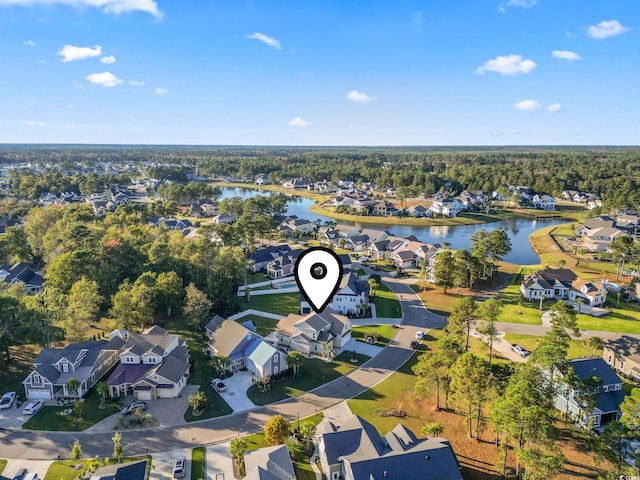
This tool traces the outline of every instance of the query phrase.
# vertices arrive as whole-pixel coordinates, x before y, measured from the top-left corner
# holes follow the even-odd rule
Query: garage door
[[[135,393],[138,400],[151,400],[151,391],[145,391],[139,390],[141,391],[136,391]]]
[[[50,399],[51,397],[50,391],[46,390],[29,390],[27,395],[29,399]]]

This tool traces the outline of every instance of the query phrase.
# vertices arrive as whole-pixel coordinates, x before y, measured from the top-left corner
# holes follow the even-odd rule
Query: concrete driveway
[[[229,452],[230,442],[226,442],[214,445],[207,446],[205,452],[205,468],[206,480],[232,480],[234,479],[232,459]]]
[[[379,354],[383,349],[383,347],[378,346],[370,344],[353,339],[352,339],[348,342],[347,342],[341,350],[342,352],[349,351],[368,356],[372,358]]]
[[[20,468],[26,468],[30,474],[36,472],[40,480],[44,478],[50,466],[53,462],[50,460],[33,460],[13,459],[9,459],[7,465],[2,473],[2,477],[11,479]]]
[[[173,479],[173,472],[174,462],[177,457],[182,456],[186,458],[185,474],[184,478],[187,479],[191,478],[191,470],[192,448],[185,448],[152,454],[152,467],[149,478],[155,480],[166,480]]]
[[[29,416],[22,415],[22,408],[25,406],[23,405],[19,408],[16,407],[17,403],[15,401],[11,408],[5,409],[0,410],[0,428],[11,429],[20,429],[24,423],[29,419]]]
[[[237,412],[249,410],[257,406],[247,397],[247,391],[253,384],[252,377],[252,373],[248,371],[238,371],[232,376],[224,379],[223,382],[226,387],[226,391],[219,393],[224,400],[232,409],[234,413]]]

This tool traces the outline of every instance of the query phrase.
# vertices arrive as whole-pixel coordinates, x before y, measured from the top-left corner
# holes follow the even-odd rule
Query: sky
[[[640,2],[633,0],[352,0],[294,1],[264,0],[0,0],[0,143],[29,143],[358,146],[448,145],[640,145]]]

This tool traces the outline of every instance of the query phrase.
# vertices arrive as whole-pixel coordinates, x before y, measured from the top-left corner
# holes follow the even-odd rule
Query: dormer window
[[[62,372],[68,372],[70,371],[69,364],[67,363],[63,363],[61,364],[62,370]]]

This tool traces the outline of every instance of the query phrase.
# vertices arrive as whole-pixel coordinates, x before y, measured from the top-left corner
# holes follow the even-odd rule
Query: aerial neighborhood
[[[3,354],[0,388],[0,467],[11,474],[21,467],[46,479],[59,469],[69,469],[68,478],[204,478],[373,480],[396,479],[571,478],[575,474],[595,479],[606,469],[631,476],[640,439],[640,300],[638,227],[640,200],[633,189],[620,193],[520,174],[504,165],[501,177],[483,170],[483,162],[474,163],[475,181],[465,169],[471,161],[461,153],[444,162],[398,154],[365,153],[357,177],[337,157],[318,170],[291,167],[285,160],[295,152],[239,150],[248,160],[216,161],[226,150],[195,160],[175,161],[173,151],[115,148],[109,155],[86,146],[82,160],[53,161],[17,147],[6,148],[2,171],[0,209],[0,344]],[[295,278],[296,265],[303,252],[316,246],[334,251],[342,269],[325,309],[317,312]],[[310,152],[296,153],[320,164]]]

